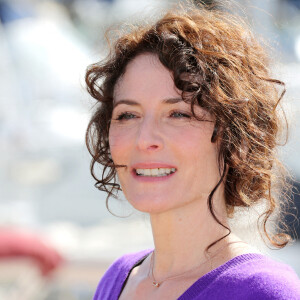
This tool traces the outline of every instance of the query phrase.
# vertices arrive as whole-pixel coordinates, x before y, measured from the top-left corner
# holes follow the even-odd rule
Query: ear
[[[211,143],[215,143],[217,139],[218,129],[217,125],[215,125],[211,139]]]

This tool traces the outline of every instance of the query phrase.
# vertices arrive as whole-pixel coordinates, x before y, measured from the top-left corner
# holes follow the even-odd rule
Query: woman
[[[276,178],[275,166],[279,166],[274,150],[281,124],[281,119],[276,108],[282,96],[278,96],[276,85],[284,83],[270,78],[267,58],[261,46],[240,19],[225,13],[198,7],[169,12],[154,24],[138,27],[117,39],[108,58],[103,62],[90,66],[85,77],[90,94],[100,103],[90,122],[87,133],[87,145],[93,158],[91,168],[97,187],[115,197],[121,188],[130,204],[138,210],[150,214],[155,249],[121,256],[106,272],[99,285],[94,299],[300,299],[300,282],[292,268],[267,258],[232,233],[227,219],[234,217],[236,207],[250,207],[265,200],[266,208],[263,214],[263,229],[267,238],[275,247],[282,248],[288,243],[288,235],[267,232],[266,222],[278,206],[273,186]],[[96,162],[104,166],[102,178],[98,180],[93,170]]]

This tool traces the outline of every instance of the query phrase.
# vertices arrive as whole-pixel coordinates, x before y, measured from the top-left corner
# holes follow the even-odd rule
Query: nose
[[[148,116],[150,117],[144,118],[143,122],[141,122],[136,140],[136,145],[139,150],[144,151],[157,151],[163,148],[163,138],[161,132],[161,131],[158,125],[158,121],[153,117]]]

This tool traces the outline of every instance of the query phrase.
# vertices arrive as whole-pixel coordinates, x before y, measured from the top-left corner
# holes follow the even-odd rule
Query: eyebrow
[[[114,108],[119,105],[122,104],[130,105],[135,106],[141,106],[140,103],[137,102],[133,100],[127,99],[123,99],[114,103],[113,108]],[[174,104],[183,101],[183,99],[179,97],[175,97],[177,98],[167,98],[162,100],[163,104]]]

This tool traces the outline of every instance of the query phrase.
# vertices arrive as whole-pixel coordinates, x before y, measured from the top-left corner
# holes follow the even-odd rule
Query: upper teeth
[[[175,172],[177,170],[174,168],[154,168],[152,169],[136,169],[136,173],[139,175],[146,176],[165,176]]]

